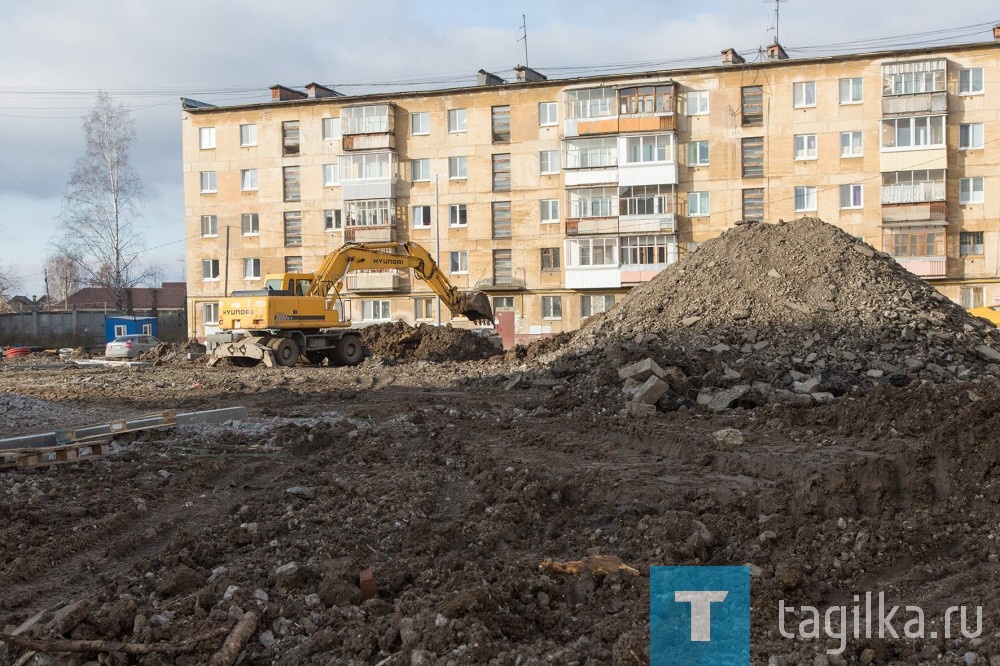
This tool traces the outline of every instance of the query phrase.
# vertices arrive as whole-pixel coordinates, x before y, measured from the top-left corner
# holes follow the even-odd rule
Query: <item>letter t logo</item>
[[[707,642],[711,640],[711,603],[724,601],[728,595],[728,591],[675,591],[673,600],[677,603],[691,603],[691,641],[698,642]]]

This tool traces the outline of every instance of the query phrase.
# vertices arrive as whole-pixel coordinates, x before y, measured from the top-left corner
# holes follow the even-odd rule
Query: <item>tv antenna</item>
[[[527,31],[526,26],[526,21],[525,14],[522,14],[522,24],[519,29],[519,35],[515,41],[524,41],[525,61],[525,67],[529,67],[528,56]]]
[[[767,3],[775,5],[774,16],[774,24],[773,28],[774,32],[774,44],[780,44],[779,35],[780,9],[780,4],[783,2],[788,2],[791,0],[763,0]]]

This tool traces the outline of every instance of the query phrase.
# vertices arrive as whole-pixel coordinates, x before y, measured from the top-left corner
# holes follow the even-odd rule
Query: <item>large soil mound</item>
[[[363,341],[375,356],[404,361],[411,360],[424,360],[433,362],[478,360],[500,354],[502,350],[488,339],[470,330],[454,328],[450,326],[436,326],[423,324],[413,327],[402,321],[366,327],[361,332]]]

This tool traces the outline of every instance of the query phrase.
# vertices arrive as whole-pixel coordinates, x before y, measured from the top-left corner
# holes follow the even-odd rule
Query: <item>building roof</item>
[[[157,292],[156,299],[156,307],[160,310],[169,310],[184,309],[186,305],[186,282],[165,282],[158,288],[131,288],[133,310],[151,310],[154,302],[154,292]],[[100,309],[113,308],[115,301],[114,291],[110,288],[94,287],[84,287],[73,294],[64,302],[52,303],[54,309]]]

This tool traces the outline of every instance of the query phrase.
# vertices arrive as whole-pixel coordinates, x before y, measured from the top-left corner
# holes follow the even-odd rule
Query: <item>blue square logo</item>
[[[671,567],[662,566],[650,568],[650,666],[750,666],[750,575],[748,566],[713,567],[709,566]]]

